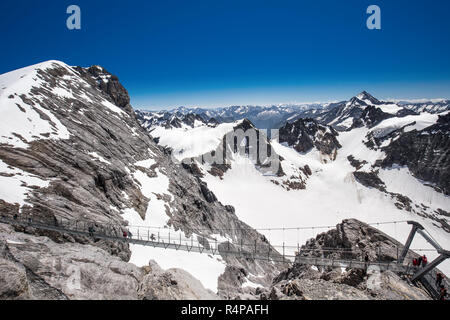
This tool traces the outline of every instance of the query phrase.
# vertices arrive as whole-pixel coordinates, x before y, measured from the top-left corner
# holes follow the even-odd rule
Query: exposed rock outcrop
[[[394,115],[382,111],[379,107],[373,106],[367,106],[363,111],[360,117],[354,118],[353,125],[352,123],[351,129],[366,126],[369,128],[371,128],[375,126],[384,120],[394,117]],[[402,114],[404,117],[408,111],[408,110],[404,110]]]
[[[341,146],[337,139],[338,133],[331,127],[321,125],[312,119],[299,119],[294,122],[285,124],[279,131],[279,143],[285,143],[294,148],[297,152],[304,153],[309,152],[314,146],[322,153],[329,156],[333,161],[336,157],[337,151]]]
[[[384,192],[386,191],[385,183],[378,177],[377,172],[369,172],[355,171],[353,174],[357,181],[363,185],[370,188],[374,188]]]
[[[419,131],[414,130],[409,132],[401,133],[398,138],[393,141],[387,146],[381,149],[386,153],[386,157],[381,164],[382,167],[390,167],[395,164],[402,166],[407,166],[412,173],[418,178],[433,184],[446,195],[450,195],[450,112],[445,115],[440,115],[437,123],[423,130]]]
[[[201,283],[191,275],[182,269],[174,269],[162,270],[155,261],[150,261],[149,266],[143,268],[144,272],[146,273],[142,280],[138,293],[138,298],[145,300],[216,300],[220,298],[209,290],[205,289]]]
[[[347,269],[324,267],[310,267],[297,262],[294,266],[281,273],[274,281],[274,287],[278,293],[278,299],[341,299],[350,300],[354,299],[369,300],[375,299],[404,300],[427,300],[431,297],[422,288],[411,285],[403,275],[398,275],[390,271],[380,272],[375,269],[363,270],[347,268]],[[314,239],[309,240],[300,250],[300,256],[313,257],[320,257],[338,259],[349,259],[363,261],[367,255],[369,261],[390,262],[395,261],[404,246],[379,230],[357,220],[353,219],[348,219],[337,225],[336,229],[320,234]],[[407,260],[419,256],[410,250],[406,257]]]

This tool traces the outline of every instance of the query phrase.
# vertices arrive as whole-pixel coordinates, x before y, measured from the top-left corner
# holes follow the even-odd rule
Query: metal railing
[[[1,215],[0,222],[12,225],[78,236],[152,247],[224,256],[230,255],[245,259],[262,260],[285,263],[294,263],[326,267],[335,267],[359,269],[367,269],[373,267],[381,271],[390,270],[397,273],[411,275],[417,274],[419,268],[413,267],[410,263],[406,265],[397,261],[388,262],[378,261],[363,261],[352,259],[332,258],[304,256],[299,255],[300,249],[299,245],[295,246],[281,245],[270,245],[268,241],[246,243],[242,241],[235,243],[228,241],[219,241],[209,236],[200,236],[193,233],[190,237],[184,236],[182,232],[164,228],[154,228],[154,232],[149,231],[153,228],[145,227],[116,225],[112,224],[101,224],[91,221],[69,220],[53,218],[48,220],[39,220],[20,217],[16,215],[12,218]],[[332,248],[310,249],[302,247],[301,253],[326,255],[336,253],[347,254],[351,256],[356,256],[360,253],[347,248]],[[440,293],[436,285],[436,269],[433,269],[420,281],[430,294],[436,299]],[[286,254],[286,250],[295,248],[299,250],[293,255]],[[448,281],[444,280],[444,284],[449,287]],[[280,248],[282,253],[277,252],[276,248]],[[133,230],[133,235],[129,230]]]
[[[221,242],[216,239],[209,239],[205,237],[195,235],[197,239],[192,236],[188,238],[181,235],[181,232],[175,235],[170,231],[165,234],[157,233],[159,234],[142,233],[138,232],[130,236],[129,230],[125,236],[119,232],[127,228],[123,226],[95,226],[95,223],[86,221],[78,221],[54,219],[54,222],[25,219],[17,217],[13,218],[2,216],[0,222],[26,228],[36,228],[36,229],[92,238],[147,246],[158,248],[178,250],[216,255],[226,256],[231,255],[246,259],[253,259],[287,263],[293,262],[295,257],[292,255],[282,255],[274,249],[269,244],[265,244],[266,250],[263,250],[261,243],[245,244],[242,242],[238,244],[229,241]]]

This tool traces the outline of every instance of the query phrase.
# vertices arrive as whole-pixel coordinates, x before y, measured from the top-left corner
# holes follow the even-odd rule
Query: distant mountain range
[[[152,118],[158,118],[162,119],[167,118],[171,115],[176,115],[179,117],[192,113],[201,116],[203,119],[208,120],[212,118],[219,122],[231,122],[246,119],[250,120],[257,128],[276,128],[281,126],[287,120],[299,114],[313,112],[314,109],[317,112],[321,111],[329,105],[327,104],[302,104],[300,105],[259,106],[233,106],[222,108],[213,109],[195,108],[191,108],[181,107],[167,111],[156,111],[158,112],[140,110],[135,112],[140,115],[145,116],[152,122]]]
[[[394,114],[398,113],[405,115],[423,112],[436,114],[450,109],[450,100],[445,100],[414,102],[402,101],[397,102],[381,101],[364,91],[347,101],[332,103],[293,104],[287,105],[261,106],[233,106],[215,109],[201,108],[191,108],[181,107],[170,110],[156,111],[137,110],[136,112],[142,120],[145,118],[145,126],[151,126],[155,124],[175,120],[177,118],[182,121],[185,116],[191,114],[197,115],[206,121],[219,122],[219,123],[236,121],[244,119],[250,120],[257,128],[264,129],[280,128],[286,121],[294,121],[299,118],[313,118],[324,124],[329,124],[338,129],[347,129],[353,125],[353,119],[359,117],[362,113],[363,108],[367,106],[377,106],[384,112]]]

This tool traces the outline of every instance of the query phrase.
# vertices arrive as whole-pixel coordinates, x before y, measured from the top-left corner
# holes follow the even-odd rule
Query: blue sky
[[[240,104],[265,104],[338,100],[347,99],[365,89],[380,98],[450,98],[450,1],[394,0],[385,1],[377,0],[254,1],[250,0],[166,1],[95,1],[73,0],[44,1],[2,0],[0,4],[0,24],[2,48],[0,52],[0,73],[51,59],[61,60],[71,65],[87,66],[99,63],[118,77],[131,94],[133,107],[159,108],[181,106],[222,106]],[[72,4],[80,5],[82,13],[82,30],[70,32],[66,27],[66,8]],[[374,3],[381,8],[382,30],[368,30],[366,26],[366,8]]]

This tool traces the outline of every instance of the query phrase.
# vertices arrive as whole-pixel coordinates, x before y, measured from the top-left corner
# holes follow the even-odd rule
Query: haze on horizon
[[[131,95],[131,102],[134,109],[139,110],[157,111],[172,110],[180,107],[189,108],[215,109],[235,106],[255,106],[266,107],[288,105],[306,105],[334,103],[347,100],[363,91],[366,91],[379,100],[397,102],[409,102],[413,103],[434,102],[445,100],[450,100],[448,96],[438,96],[424,97],[416,94],[395,96],[393,95],[379,96],[368,90],[356,90],[346,95],[342,93],[338,93],[333,99],[332,96],[327,96],[325,91],[321,100],[319,96],[303,96],[308,98],[303,98],[288,100],[282,98],[283,90],[280,90],[279,99],[262,100],[268,95],[262,92],[259,97],[253,92],[246,94],[245,92],[238,96],[231,99],[227,99],[227,95],[221,94],[214,95],[188,94],[185,96],[172,97],[168,96],[166,100],[151,100],[147,103],[146,101],[135,101]],[[176,103],[168,104],[163,103],[171,100]],[[161,101],[161,105],[154,102],[156,101]],[[335,97],[342,97],[338,99]]]

